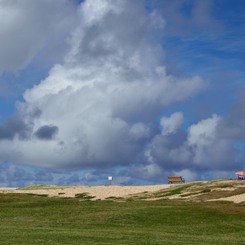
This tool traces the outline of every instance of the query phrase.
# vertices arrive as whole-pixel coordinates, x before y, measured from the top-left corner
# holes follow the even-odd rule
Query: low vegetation
[[[81,200],[91,200],[95,197],[88,194],[90,193],[78,193],[80,194],[76,194],[75,197],[76,198],[80,199]]]
[[[156,192],[148,193],[140,193],[135,195],[130,196],[136,199],[146,200],[167,199],[183,200],[196,202],[212,200],[228,197],[245,193],[245,183],[237,181],[231,180],[232,181],[226,180],[221,180],[219,181],[199,182],[195,182],[177,185],[173,185],[168,189],[164,189]]]
[[[245,224],[245,203],[235,204],[231,202],[220,201],[206,202],[207,199],[219,196],[227,189],[226,194],[233,192],[244,193],[245,188],[238,184],[234,190],[234,185],[225,187],[224,184],[210,182],[205,184],[195,183],[179,185],[175,185],[170,188],[160,192],[150,193],[146,192],[126,198],[111,197],[106,200],[90,201],[93,197],[86,193],[79,193],[75,198],[51,197],[37,195],[9,193],[0,194],[0,228],[1,244],[35,245],[44,244],[86,244],[114,244],[138,244],[142,245],[157,244],[189,245],[224,244],[230,245],[245,244],[244,228]],[[167,199],[172,196],[180,195],[175,199]]]
[[[39,184],[41,185],[35,185],[29,186],[18,188],[20,190],[32,190],[47,189],[57,189],[64,188],[68,188],[68,186],[64,186],[60,187],[62,186],[50,185],[43,185]]]

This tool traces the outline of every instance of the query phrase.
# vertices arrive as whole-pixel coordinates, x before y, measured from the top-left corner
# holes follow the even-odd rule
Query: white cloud
[[[234,154],[232,150],[232,142],[228,140],[219,137],[218,129],[220,125],[222,118],[214,114],[212,117],[201,121],[196,124],[189,127],[189,132],[187,140],[187,145],[192,148],[193,154],[193,162],[201,166],[205,167],[209,166],[210,167],[215,166],[219,168],[225,168],[230,165],[231,167],[234,160]]]
[[[124,1],[120,0],[106,0],[108,1],[100,0],[95,0],[93,1],[85,1],[85,2],[82,6],[81,10],[82,14],[82,18],[86,25],[90,25],[88,26],[99,24],[100,22],[109,12],[117,14],[120,14],[123,10]]]
[[[162,127],[162,134],[165,135],[175,133],[183,123],[184,121],[184,116],[182,112],[175,112],[169,117],[162,117],[160,123],[160,124]]]
[[[216,115],[213,115],[212,118],[207,118],[209,119],[202,120],[196,124],[193,125],[189,127],[189,135],[187,140],[189,145],[194,146],[206,146],[210,145],[210,141],[214,141],[216,137],[217,125],[219,122],[221,118]]]

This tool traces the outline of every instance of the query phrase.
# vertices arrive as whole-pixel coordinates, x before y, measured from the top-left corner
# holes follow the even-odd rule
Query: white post
[[[112,176],[108,176],[109,185],[113,185],[112,184],[113,177]]]

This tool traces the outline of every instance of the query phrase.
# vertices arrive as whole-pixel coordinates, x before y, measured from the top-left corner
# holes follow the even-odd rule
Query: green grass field
[[[0,194],[0,244],[53,244],[137,244],[176,244],[225,244],[229,245],[236,244],[245,244],[245,204],[236,204],[225,202],[204,202],[196,203],[180,201],[158,200],[159,201],[130,200],[122,202],[112,201],[92,201],[81,198],[53,198],[42,196],[22,194]]]

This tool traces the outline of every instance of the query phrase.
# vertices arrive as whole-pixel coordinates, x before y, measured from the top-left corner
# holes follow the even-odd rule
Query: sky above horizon
[[[89,0],[82,1],[74,0],[0,0],[0,81],[0,186],[20,186],[38,184],[77,185],[95,185],[108,183],[107,176],[113,176],[113,183],[126,185],[157,184],[166,183],[168,175],[181,175],[188,181],[227,178],[235,178],[234,173],[245,169],[245,109],[244,104],[245,96],[245,11],[245,1],[241,0]]]

